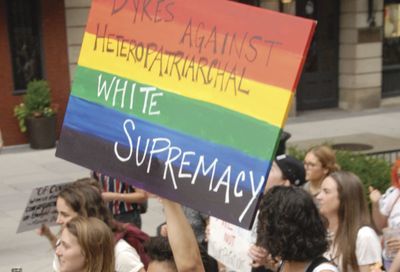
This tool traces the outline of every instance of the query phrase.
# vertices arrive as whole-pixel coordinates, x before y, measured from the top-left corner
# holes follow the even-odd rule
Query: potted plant
[[[56,107],[51,102],[50,89],[46,80],[34,80],[27,84],[27,90],[22,103],[14,107],[14,115],[18,120],[21,133],[22,132],[27,132],[31,148],[40,149],[51,148],[55,146],[56,138]]]

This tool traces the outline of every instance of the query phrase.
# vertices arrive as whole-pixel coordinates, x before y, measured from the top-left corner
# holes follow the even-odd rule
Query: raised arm
[[[168,229],[168,238],[173,254],[178,271],[183,272],[201,272],[205,271],[203,265],[198,244],[193,231],[184,214],[180,205],[172,201],[165,199],[162,200]]]
[[[396,255],[388,272],[396,272],[400,271],[400,250]]]
[[[49,227],[45,224],[44,224],[40,227],[42,228],[37,229],[37,233],[38,235],[46,237],[50,243],[53,249],[55,249],[56,248],[57,238],[52,232]]]
[[[384,215],[380,212],[379,201],[381,197],[381,193],[376,189],[371,186],[369,186],[369,196],[371,201],[372,211],[372,218],[375,225],[378,229],[380,233],[387,225],[388,217]]]
[[[141,203],[145,202],[148,198],[148,193],[140,189],[135,188],[135,192],[131,193],[123,193],[107,192],[103,192],[102,195],[103,200],[107,202],[110,201],[122,201],[128,203]]]

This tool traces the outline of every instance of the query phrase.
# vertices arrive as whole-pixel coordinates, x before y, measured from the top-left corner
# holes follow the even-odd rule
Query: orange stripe
[[[297,85],[298,71],[303,62],[303,56],[308,40],[308,34],[315,24],[311,21],[281,14],[262,9],[237,4],[226,1],[216,1],[202,0],[201,2],[180,0],[174,2],[173,6],[165,7],[170,1],[162,2],[164,6],[160,6],[159,18],[170,20],[172,12],[174,17],[173,22],[161,22],[155,23],[145,16],[141,22],[141,13],[136,16],[137,23],[133,22],[135,15],[132,1],[127,1],[126,8],[111,16],[113,1],[96,0],[92,3],[92,8],[86,31],[93,34],[97,33],[98,24],[100,24],[99,33],[103,34],[105,24],[107,24],[107,34],[123,35],[124,39],[140,41],[146,44],[153,42],[157,43],[159,47],[163,46],[165,50],[175,51],[179,50],[190,56],[201,56],[211,60],[216,58],[235,63],[240,67],[246,67],[246,76],[253,80],[293,91]],[[194,47],[197,29],[201,21],[204,22],[199,33],[205,37],[203,44],[205,45],[210,37],[217,40],[216,51],[221,53],[226,33],[228,33],[224,54],[213,52],[213,43],[208,43],[207,47],[199,52],[199,49]],[[247,34],[241,56],[235,53],[234,46],[231,55],[228,54],[233,32],[236,33],[237,47],[242,41]],[[192,46],[191,48],[189,35],[185,36],[184,43],[180,43],[187,27],[190,17],[192,24]],[[147,11],[150,16],[154,15],[157,1],[150,1]],[[252,62],[247,61],[254,59],[256,49],[258,57]],[[211,35],[215,25],[216,36]],[[134,1],[140,3],[139,10],[143,1]],[[120,4],[125,1],[115,1]],[[270,41],[278,44],[272,45]],[[213,22],[209,23],[212,17]],[[263,41],[258,40],[259,36]]]

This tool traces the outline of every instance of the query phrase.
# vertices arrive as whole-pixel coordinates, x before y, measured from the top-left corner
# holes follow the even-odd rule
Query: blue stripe
[[[253,171],[255,184],[258,184],[261,176],[265,176],[270,167],[270,162],[252,157],[235,149],[210,142],[163,127],[124,113],[109,109],[105,107],[71,95],[69,101],[68,106],[63,125],[85,134],[100,138],[109,142],[113,145],[117,142],[124,147],[129,149],[128,137],[125,132],[123,125],[125,120],[129,119],[133,121],[135,127],[133,131],[131,124],[127,126],[128,131],[131,139],[133,148],[137,147],[138,136],[141,136],[139,148],[140,152],[144,153],[146,146],[146,140],[150,139],[148,150],[152,148],[152,139],[157,138],[166,138],[171,141],[171,145],[179,148],[184,152],[191,151],[196,153],[192,156],[186,156],[185,161],[189,162],[189,165],[183,168],[187,172],[193,173],[196,169],[200,154],[204,155],[205,166],[209,166],[217,157],[216,177],[220,177],[228,166],[231,165],[231,180],[236,178],[240,171]],[[165,162],[168,157],[168,150],[152,156],[160,161]],[[172,164],[179,168],[181,157]],[[135,150],[130,160],[135,161]],[[145,162],[149,161],[147,156]]]

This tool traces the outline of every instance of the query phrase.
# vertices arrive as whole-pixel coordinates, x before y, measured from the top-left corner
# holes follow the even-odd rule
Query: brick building
[[[64,1],[54,0],[32,0],[28,1],[18,0],[0,0],[0,83],[0,127],[5,145],[10,145],[26,143],[27,139],[26,135],[20,132],[17,120],[13,115],[13,107],[22,101],[21,97],[28,81],[34,78],[44,78],[48,80],[52,90],[53,102],[59,104],[58,128],[60,128],[70,89],[70,74],[68,56],[68,48],[66,32],[65,10]]]
[[[324,1],[310,0],[240,0],[244,3],[317,20],[318,25],[298,88],[296,102],[293,106],[293,112],[308,110],[339,107],[345,110],[358,111],[364,109],[379,107],[384,98],[400,96],[400,0],[328,0]],[[13,114],[13,108],[21,99],[26,81],[33,77],[40,77],[48,80],[52,89],[53,100],[60,105],[58,120],[60,127],[79,53],[91,0],[0,0],[0,64],[1,68],[0,79],[2,83],[0,90],[0,128],[3,133],[5,145],[21,144],[27,141],[26,136],[19,132],[17,122]]]

